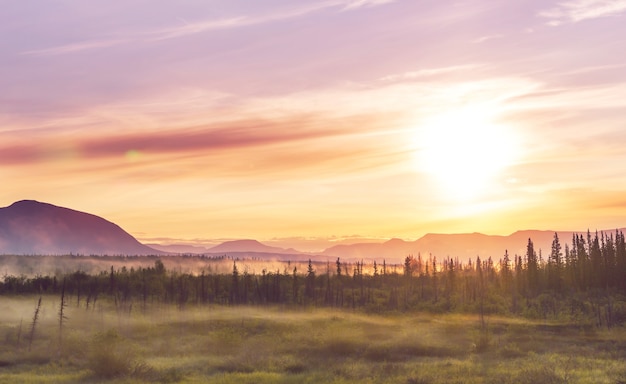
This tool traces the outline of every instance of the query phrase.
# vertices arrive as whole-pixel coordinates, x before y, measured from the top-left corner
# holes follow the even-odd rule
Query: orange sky
[[[64,4],[13,2],[0,14],[0,33],[13,37],[0,43],[0,181],[0,206],[22,199],[33,199],[101,215],[145,242],[211,244],[226,239],[253,238],[272,244],[315,250],[340,241],[356,242],[399,237],[412,240],[430,232],[475,232],[507,234],[519,229],[581,230],[626,226],[626,65],[618,52],[626,51],[626,4],[624,0],[427,2],[381,0],[269,1],[262,4],[242,1],[172,3],[156,1],[103,2],[89,6],[74,2]]]

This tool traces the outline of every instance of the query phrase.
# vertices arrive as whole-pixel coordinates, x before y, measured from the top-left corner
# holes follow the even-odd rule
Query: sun
[[[495,178],[505,169],[513,164],[517,155],[518,144],[511,127],[495,123],[493,115],[481,108],[466,108],[448,112],[430,119],[420,126],[416,139],[418,168],[432,175],[442,192],[449,198],[462,201],[475,200],[495,186]]]

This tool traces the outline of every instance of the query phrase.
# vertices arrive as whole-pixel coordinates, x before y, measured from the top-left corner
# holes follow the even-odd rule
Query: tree
[[[551,247],[551,253],[549,259],[549,275],[548,279],[550,288],[556,290],[554,291],[560,292],[562,287],[563,260],[562,258],[561,245],[559,241],[558,235],[555,231],[553,241]]]
[[[626,276],[626,243],[625,238],[623,232],[616,231],[615,245],[616,259],[616,274],[621,277]],[[620,278],[618,281],[622,290],[626,290],[626,279]]]
[[[502,284],[505,292],[506,291],[507,291],[510,285],[511,275],[510,264],[510,260],[508,252],[508,250],[505,250],[505,253],[503,258],[501,262],[501,266],[500,268],[501,272]]]
[[[484,314],[485,313],[484,306],[485,286],[485,282],[483,270],[483,266],[481,260],[479,256],[477,256],[476,261],[477,283],[478,287],[479,307],[479,314],[480,318],[481,330],[486,331],[486,324]]]
[[[537,255],[534,249],[534,245],[531,239],[528,239],[526,256],[527,264],[528,284],[530,292],[536,293],[539,289],[539,267]]]
[[[341,277],[342,272],[341,271],[341,264],[339,256],[336,261],[336,273],[338,277]]]
[[[295,305],[298,301],[298,291],[299,289],[297,271],[297,267],[294,266],[292,277],[292,290],[293,302]]]
[[[308,299],[315,299],[315,272],[312,266],[312,262],[309,258],[305,285],[305,294]]]
[[[415,259],[412,254],[405,257],[404,266],[404,275],[407,277],[411,277],[414,271],[414,270],[416,263]]]
[[[59,318],[59,356],[63,355],[62,354],[63,336],[64,321],[68,319],[65,312],[67,305],[67,301],[65,300],[65,296],[66,280],[64,276],[62,287],[60,307],[58,312]]]
[[[591,283],[593,287],[598,288],[602,287],[603,283],[605,280],[605,275],[603,265],[602,255],[598,235],[597,231],[594,238],[589,245],[589,257],[591,265]]]
[[[42,297],[40,296],[34,313],[31,325],[29,336],[29,340],[28,351],[30,352],[34,338],[36,326],[39,319],[39,313],[40,315]]]
[[[230,299],[232,304],[234,304],[238,303],[239,295],[239,274],[238,269],[236,265],[236,261],[233,261],[232,282],[231,286]]]

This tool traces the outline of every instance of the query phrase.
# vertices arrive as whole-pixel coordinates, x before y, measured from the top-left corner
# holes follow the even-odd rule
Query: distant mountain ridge
[[[59,254],[130,255],[158,255],[164,253],[142,244],[117,225],[95,215],[32,200],[22,200],[0,209],[0,254],[46,254],[50,255]]]
[[[246,239],[242,240],[227,241],[208,249],[207,253],[218,253],[241,252],[275,253],[278,254],[289,254],[302,253],[292,248],[287,249],[265,245],[256,240]]]
[[[401,263],[406,256],[420,254],[425,257],[431,254],[440,259],[447,257],[459,258],[462,262],[479,256],[484,259],[490,257],[498,261],[507,249],[510,255],[524,255],[529,237],[533,242],[536,250],[542,250],[545,259],[549,252],[555,231],[529,230],[518,231],[506,236],[476,233],[454,234],[438,234],[430,233],[412,242],[394,238],[382,243],[360,243],[334,246],[317,253],[302,252],[292,248],[273,247],[251,239],[227,241],[211,247],[205,247],[181,244],[171,245],[154,244],[154,248],[142,244],[116,224],[94,215],[32,200],[22,200],[0,209],[0,254],[47,254],[130,255],[195,254],[227,254],[231,256],[281,260],[311,259],[324,261],[338,257],[345,261],[356,260],[386,260],[390,263]],[[562,247],[571,242],[573,231],[557,231]],[[615,233],[615,230],[603,230],[605,234]],[[586,230],[575,233],[586,235]]]
[[[158,250],[174,254],[203,254],[207,253],[209,248],[203,246],[199,246],[186,244],[168,244],[146,243],[145,245]]]
[[[236,240],[226,241],[211,247],[189,245],[187,244],[172,244],[168,245],[154,244],[146,244],[153,248],[172,253],[185,254],[221,254],[244,253],[257,253],[282,255],[297,254],[305,254],[292,248],[284,249],[286,248],[268,246],[256,240],[248,239]]]
[[[425,257],[432,255],[440,259],[446,257],[459,258],[462,262],[479,256],[483,259],[490,257],[495,260],[499,260],[507,250],[510,255],[525,255],[529,237],[532,240],[536,251],[542,250],[544,259],[549,255],[555,231],[543,230],[524,230],[515,232],[507,236],[497,235],[487,235],[479,233],[453,234],[427,234],[414,241],[406,241],[399,239],[392,239],[383,243],[360,243],[349,245],[338,245],[327,249],[322,252],[323,255],[351,259],[386,259],[392,262],[398,262],[410,254],[415,255],[420,254]],[[586,234],[587,230],[579,232],[565,231],[557,231],[563,251],[566,243],[571,243],[573,233]],[[614,229],[601,231],[608,235],[617,231]],[[623,232],[624,228],[616,229]]]

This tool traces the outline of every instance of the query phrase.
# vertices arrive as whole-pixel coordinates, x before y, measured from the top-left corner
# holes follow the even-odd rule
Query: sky
[[[581,230],[623,228],[626,224],[626,53],[626,0],[423,1],[405,0],[234,0],[16,1],[0,1],[0,207],[27,198],[92,213],[114,222],[145,243],[214,244],[227,239],[256,239],[269,244],[315,251],[342,242],[378,241],[391,238],[416,239],[427,233],[467,233],[508,234],[521,229]]]

